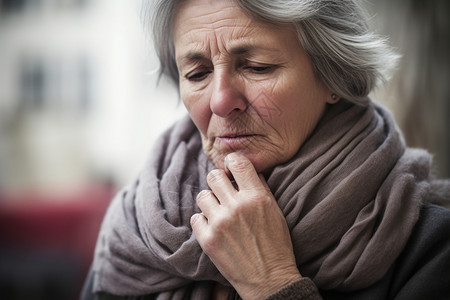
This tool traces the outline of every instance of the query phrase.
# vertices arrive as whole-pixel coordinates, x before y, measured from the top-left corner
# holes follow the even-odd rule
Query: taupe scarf
[[[290,161],[275,168],[267,181],[285,216],[290,230],[298,267],[302,275],[312,278],[319,288],[326,289],[354,290],[369,286],[381,278],[399,255],[408,239],[418,217],[420,204],[429,187],[428,179],[430,156],[424,151],[407,149],[389,113],[378,105],[372,104],[365,108],[342,101],[329,108],[312,135]],[[199,210],[195,202],[196,194],[203,189],[207,189],[206,174],[214,168],[202,151],[200,135],[190,119],[186,118],[177,123],[161,137],[138,179],[114,199],[109,208],[100,232],[94,260],[94,290],[120,295],[140,295],[158,293],[158,299],[182,299],[186,296],[195,299],[209,299],[212,281],[228,284],[199,246],[189,224],[190,217]]]

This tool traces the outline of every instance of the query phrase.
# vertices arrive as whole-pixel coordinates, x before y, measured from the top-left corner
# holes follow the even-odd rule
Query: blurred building
[[[153,71],[158,66],[139,21],[139,1],[101,0],[0,0],[0,190],[31,188],[48,189],[77,187],[96,180],[112,180],[121,185],[132,179],[142,164],[157,133],[175,120],[177,108],[177,94],[171,87],[165,86],[164,81],[156,90],[156,76]]]
[[[177,92],[162,80],[157,88],[156,60],[141,23],[139,0],[0,0],[0,299],[77,299],[83,281],[91,261],[98,230],[106,207],[117,189],[133,180],[143,166],[152,144],[160,133],[184,112],[179,104]]]

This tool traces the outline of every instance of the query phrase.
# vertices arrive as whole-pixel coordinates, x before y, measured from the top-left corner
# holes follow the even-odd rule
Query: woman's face
[[[327,101],[331,100],[331,92],[315,77],[312,66],[307,55],[298,42],[295,30],[291,27],[280,27],[257,21],[246,15],[234,1],[196,0],[184,1],[177,10],[174,23],[174,41],[177,64],[180,76],[179,80],[181,97],[192,119],[201,133],[204,151],[217,168],[224,168],[224,157],[231,152],[240,152],[252,162],[258,172],[268,171],[275,166],[288,160],[296,153],[317,124],[325,109]]]

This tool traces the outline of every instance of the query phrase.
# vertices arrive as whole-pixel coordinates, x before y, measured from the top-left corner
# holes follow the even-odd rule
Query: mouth
[[[220,136],[219,136],[216,138],[223,139],[232,139],[247,138],[252,137],[257,135],[253,134],[225,134]]]
[[[253,134],[236,134],[232,133],[234,134],[225,134],[216,137],[216,141],[222,146],[228,147],[234,149],[234,150],[248,147],[251,142],[256,138],[260,136],[261,135]]]
[[[254,138],[260,135],[257,134],[241,133],[240,133],[227,133],[216,137],[216,139],[223,140],[231,140],[248,139]]]

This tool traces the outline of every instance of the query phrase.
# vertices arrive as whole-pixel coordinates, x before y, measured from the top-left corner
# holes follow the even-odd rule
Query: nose
[[[247,106],[247,102],[244,95],[241,91],[240,84],[232,79],[231,75],[225,74],[224,73],[220,74],[216,74],[213,84],[213,88],[210,102],[210,106],[212,113],[223,118],[231,117],[238,113],[246,110]]]

